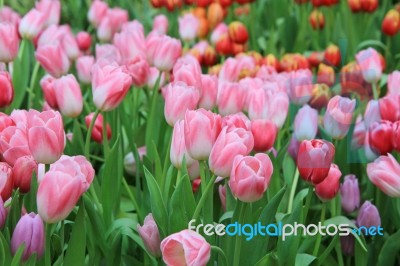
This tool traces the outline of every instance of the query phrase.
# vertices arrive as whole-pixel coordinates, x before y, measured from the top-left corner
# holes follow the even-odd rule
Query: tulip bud
[[[379,4],[378,0],[360,0],[362,9],[364,11],[370,13],[374,12],[378,7],[378,3]]]
[[[320,52],[314,51],[316,52],[312,52],[307,59],[311,67],[317,67],[323,62],[324,58],[324,52]]]
[[[323,13],[317,9],[314,9],[311,13],[309,17],[309,21],[311,25],[314,30],[319,29],[323,29],[325,24],[325,19]]]
[[[324,118],[323,124],[326,131],[332,138],[336,139],[340,139],[344,138],[347,134],[349,129],[352,122],[352,118],[356,103],[355,99],[351,100],[347,98],[339,96],[334,96],[328,103],[327,109]]]
[[[218,3],[217,2],[213,2],[208,6],[207,13],[207,18],[209,25],[211,29],[215,28],[218,24],[222,22],[224,18],[224,10],[222,6]]]
[[[231,39],[230,39],[228,34],[224,34],[217,40],[215,48],[217,52],[218,53],[222,55],[228,55],[233,54],[233,44]]]
[[[163,73],[162,71],[160,76],[160,72],[157,68],[153,67],[149,67],[149,72],[147,80],[147,84],[146,84],[149,89],[153,89],[154,88],[159,77],[160,77],[159,82],[159,87],[161,87],[163,86],[165,82],[166,76],[164,72]]]
[[[60,77],[63,75],[67,74],[68,70],[69,70],[70,64],[68,57],[64,50],[59,43],[54,43],[52,44],[48,44],[38,47],[35,53],[35,58],[46,71],[51,75],[56,78]]]
[[[160,244],[161,242],[158,228],[156,223],[151,213],[150,212],[145,218],[143,226],[137,225],[137,230],[143,241],[148,251],[154,256],[158,257],[161,255]]]
[[[148,63],[144,56],[140,54],[141,55],[138,55],[134,58],[126,63],[127,71],[131,76],[132,78],[132,84],[137,87],[141,87],[145,85],[147,83],[149,72],[150,74],[150,68]]]
[[[14,96],[14,90],[11,78],[11,76],[8,72],[4,71],[0,71],[0,108],[3,108],[8,106],[12,103]]]
[[[85,84],[90,84],[92,80],[92,75],[91,71],[94,64],[95,60],[93,56],[80,56],[76,61],[76,67],[79,81]]]
[[[297,165],[299,172],[300,176],[306,181],[311,183],[315,185],[321,183],[327,176],[329,172],[334,156],[335,152],[335,148],[333,144],[327,141],[318,139],[312,140],[305,140],[301,142],[299,148],[297,158]]]
[[[278,130],[275,124],[272,122],[268,120],[256,119],[251,122],[251,129],[254,139],[254,150],[259,152],[266,151],[272,148],[275,141]]]
[[[327,105],[328,102],[331,96],[331,92],[329,87],[325,84],[314,84],[313,86],[312,93],[312,97],[309,103],[310,106],[318,110],[320,110]]]
[[[384,155],[392,151],[393,147],[392,142],[389,140],[392,140],[393,134],[393,130],[392,123],[389,121],[383,120],[381,121],[372,123],[368,129],[368,138],[371,149],[379,154]],[[382,140],[386,140],[387,141],[382,141]]]
[[[375,49],[371,48],[368,48],[357,53],[356,58],[361,70],[364,80],[368,82],[369,83],[375,83],[380,80],[382,73],[383,69],[380,57],[378,53]]]
[[[161,8],[164,4],[165,0],[150,0],[151,5],[155,8]]]
[[[8,63],[14,60],[18,53],[19,45],[19,39],[17,31],[15,25],[8,23],[0,23],[0,62]]]
[[[203,61],[202,61],[205,66],[213,66],[217,61],[217,54],[215,48],[211,46],[209,46],[205,49],[203,57]]]
[[[373,226],[377,227],[381,225],[381,220],[378,209],[369,201],[365,201],[361,207],[358,214],[356,223],[358,227],[362,227],[363,226],[368,228]]]
[[[344,236],[340,236],[340,241],[342,252],[347,256],[353,256],[354,254],[354,246],[355,248],[354,236],[351,234]]]
[[[31,40],[37,37],[38,35],[42,30],[45,26],[46,20],[46,15],[45,13],[38,10],[39,9],[32,8],[21,20],[19,24],[19,32],[22,37]]]
[[[224,23],[219,23],[212,32],[210,38],[211,43],[215,45],[221,37],[227,34],[229,34],[228,30],[228,26]]]
[[[294,135],[298,141],[306,140],[309,140],[314,139],[317,133],[318,129],[318,111],[312,108],[308,105],[304,105],[298,112],[296,115],[294,123]]]
[[[246,43],[248,39],[248,32],[244,24],[238,21],[234,21],[229,24],[228,30],[230,39],[235,43],[242,44]]]
[[[358,181],[355,175],[346,175],[344,179],[344,181],[340,187],[341,202],[342,208],[345,212],[350,213],[357,209],[360,205],[360,192],[359,188]]]
[[[242,128],[230,129],[228,132],[228,127],[223,128],[216,141],[213,147],[209,158],[209,162],[210,170],[216,175],[223,177],[228,177],[231,172],[234,159],[235,155],[241,155],[245,156],[250,153],[254,146],[254,138],[250,132]]]
[[[55,80],[53,82],[55,97],[56,97],[57,105],[62,114],[68,117],[74,118],[78,116],[82,112],[83,106],[83,101],[81,89],[79,84],[76,79],[74,75],[70,74]]]
[[[178,18],[179,26],[179,33],[182,40],[187,41],[193,41],[197,36],[198,31],[200,27],[200,22],[198,18],[192,14],[191,13],[187,13],[180,17]]]
[[[328,66],[322,63],[321,63],[318,68],[318,71],[317,82],[320,83],[326,84],[328,86],[333,86],[335,83],[335,73],[333,67]]]
[[[320,183],[315,185],[315,191],[317,195],[320,199],[322,201],[328,201],[334,198],[336,195],[339,189],[340,183],[340,178],[342,174],[340,170],[336,164],[332,164],[328,173],[327,177]]]
[[[13,167],[13,178],[14,188],[19,188],[20,192],[25,193],[29,192],[31,184],[32,176],[33,173],[36,172],[37,167],[37,163],[35,161],[32,157],[33,156],[24,156],[17,159]]]
[[[12,176],[13,174],[11,166],[4,162],[0,162],[0,198],[4,201],[8,200],[11,197],[13,188],[13,178]]]
[[[165,15],[161,14],[156,16],[155,16],[153,20],[153,30],[154,30],[161,34],[166,34],[168,30],[168,19]]]
[[[307,69],[308,70],[299,70],[291,72],[286,86],[288,86],[288,93],[291,101],[298,105],[303,105],[308,102],[311,98],[313,86],[312,81],[312,75],[311,71]]]
[[[376,186],[387,195],[391,197],[400,198],[400,182],[399,178],[400,174],[400,165],[394,157],[390,153],[386,156],[381,156],[373,162],[367,165],[367,172],[368,176],[372,183]]]
[[[92,82],[93,102],[97,108],[103,111],[110,111],[118,107],[118,106],[122,101],[129,90],[132,83],[132,79],[128,73],[126,73],[126,69],[115,64],[108,65],[102,66],[95,64],[92,69]]]
[[[333,44],[330,44],[326,49],[324,55],[324,59],[327,64],[338,67],[340,65],[341,61],[341,56],[339,47]]]
[[[362,10],[361,4],[361,0],[348,0],[348,4],[350,8],[352,11],[353,12],[358,12]]]
[[[379,99],[379,109],[382,120],[387,120],[393,122],[400,120],[400,95],[388,95],[384,97]]]
[[[172,165],[179,169],[182,167],[183,161],[185,157],[186,166],[190,166],[194,163],[194,159],[189,155],[186,147],[186,143],[185,138],[186,138],[184,122],[185,121],[181,120],[176,122],[173,129],[171,145],[170,154],[170,158]]]
[[[78,46],[81,51],[87,51],[91,46],[92,41],[91,36],[88,32],[82,31],[81,31],[77,33],[76,37],[76,41]]]
[[[124,167],[125,171],[131,175],[136,175],[136,163],[134,155],[132,152],[130,152],[125,156],[124,161]],[[141,160],[142,162],[144,156],[147,154],[147,150],[145,146],[138,148],[137,150],[140,162]]]
[[[12,235],[11,242],[11,250],[14,256],[21,244],[25,244],[24,250],[22,256],[24,262],[34,253],[36,253],[38,260],[44,254],[45,238],[45,231],[43,222],[40,216],[32,212],[31,213],[23,215],[18,222],[16,226]]]
[[[94,124],[93,130],[91,136],[93,140],[99,143],[102,143],[103,141],[103,116],[100,114],[99,114]],[[89,128],[94,116],[94,114],[93,112],[91,113],[85,117],[85,123],[88,128]],[[106,129],[107,135],[107,139],[110,140],[112,135],[111,129],[108,123],[107,122]]]
[[[188,55],[179,59],[176,63],[173,68],[173,74],[174,82],[184,82],[187,86],[191,86],[198,90],[200,90],[202,86],[201,73],[201,67],[199,63],[193,56]]]
[[[181,56],[182,50],[181,42],[178,40],[165,35],[161,36],[156,36],[152,37],[150,42],[148,36],[147,45],[147,53],[148,61],[157,68],[161,71],[170,71],[180,56]]]
[[[382,32],[389,36],[393,36],[399,31],[400,27],[400,14],[396,9],[392,9],[388,11],[383,20],[382,25]]]
[[[238,83],[228,82],[220,82],[218,90],[217,102],[219,113],[222,115],[227,115],[237,113],[242,111],[245,103],[245,96],[246,91],[241,87],[240,87]]]

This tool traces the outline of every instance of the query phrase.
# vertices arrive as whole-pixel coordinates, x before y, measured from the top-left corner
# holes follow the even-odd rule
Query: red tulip
[[[320,183],[315,186],[315,191],[318,197],[323,201],[328,201],[334,198],[339,190],[340,184],[340,178],[342,174],[340,170],[336,164],[332,164],[329,170],[329,172],[326,178]]]
[[[379,154],[384,155],[392,151],[393,147],[392,142],[389,140],[392,140],[393,134],[393,130],[392,123],[389,121],[383,120],[381,121],[372,123],[369,127],[368,130],[368,134],[369,144],[372,150],[379,153]],[[386,141],[381,141],[383,140],[388,140]]]

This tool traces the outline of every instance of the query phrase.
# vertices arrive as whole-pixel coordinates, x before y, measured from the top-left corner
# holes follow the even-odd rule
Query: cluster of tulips
[[[323,52],[318,48],[306,53],[265,54],[249,43],[252,31],[243,20],[223,21],[233,1],[184,1],[185,6],[196,7],[175,17],[179,36],[171,36],[171,15],[155,14],[149,31],[139,20],[131,20],[128,10],[97,0],[91,2],[86,13],[88,29],[76,29],[67,24],[60,25],[62,4],[57,0],[40,0],[25,14],[19,14],[5,5],[0,10],[0,194],[0,265],[158,265],[164,263],[171,266],[234,265],[333,265],[364,265],[371,251],[381,265],[400,261],[395,252],[399,234],[400,196],[400,71],[385,74],[386,60],[374,47],[362,47],[345,63],[342,48],[330,43]],[[235,236],[208,234],[215,223],[222,224],[345,224],[353,229],[383,227],[384,236],[371,236],[354,233],[344,236],[298,234],[287,238],[258,235],[247,241],[240,233]],[[323,28],[324,19],[320,7],[336,5],[339,1],[310,1],[315,8],[309,20],[314,28]],[[393,8],[384,19],[381,30],[390,36],[399,30],[399,13]],[[352,11],[372,12],[378,8],[378,1],[347,1]],[[183,5],[182,1],[154,1],[150,2],[156,9],[164,6],[170,11]],[[235,1],[241,5],[252,5],[251,1]],[[191,231],[191,223],[204,229]]]

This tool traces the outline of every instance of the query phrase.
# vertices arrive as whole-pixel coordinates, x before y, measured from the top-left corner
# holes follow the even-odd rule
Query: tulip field
[[[320,266],[384,266],[400,266],[400,3],[389,0],[45,0],[0,0],[0,266],[34,265],[47,266],[116,265],[133,266],[268,266]]]

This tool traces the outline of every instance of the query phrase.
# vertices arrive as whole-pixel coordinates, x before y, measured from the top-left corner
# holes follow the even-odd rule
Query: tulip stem
[[[216,246],[211,246],[211,250],[215,252],[222,257],[223,265],[227,266],[228,265],[228,261],[226,256],[223,250],[220,248]]]
[[[305,207],[304,218],[304,222],[306,221],[310,205],[312,196],[313,194],[313,188],[310,184],[309,189],[306,199]]]
[[[196,220],[198,217],[202,209],[207,198],[209,193],[213,187],[215,181],[217,177],[216,175],[213,175],[204,191],[203,190],[202,195],[201,197],[193,215],[192,219]]]
[[[97,118],[100,113],[100,110],[96,110],[96,111],[92,119],[86,136],[85,147],[85,152],[84,154],[87,159],[90,160],[89,156],[90,154],[90,142],[91,136],[94,126],[95,122]]]
[[[289,200],[288,207],[288,213],[291,213],[293,209],[293,203],[296,189],[298,184],[299,176],[299,172],[297,168],[296,169],[295,174],[292,182],[292,186],[291,188]]]
[[[235,244],[234,255],[233,266],[239,266],[240,264],[240,260],[241,242],[241,237],[238,233],[235,238]],[[241,224],[243,223],[243,219],[245,214],[246,203],[244,203],[240,201],[237,202],[239,209],[240,207],[239,215],[239,219],[238,223]]]
[[[45,228],[46,232],[45,249],[45,266],[51,266],[51,245],[52,227],[53,227],[52,224],[46,223]]]
[[[372,83],[373,96],[376,101],[379,97],[378,91],[377,88],[377,82],[375,83],[376,82]]]
[[[317,257],[319,249],[320,244],[322,239],[322,235],[321,234],[317,234],[317,240],[316,240],[313,252],[313,256]],[[326,208],[326,202],[322,203],[321,215],[321,219],[320,217],[321,224],[323,224],[325,220]]]
[[[103,114],[103,122],[102,131],[103,137],[103,147],[104,159],[106,160],[108,156],[109,152],[108,138],[107,131],[107,123],[106,114]]]

